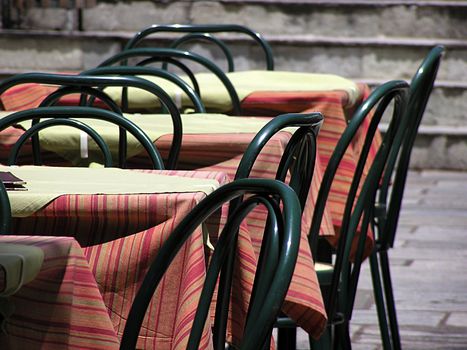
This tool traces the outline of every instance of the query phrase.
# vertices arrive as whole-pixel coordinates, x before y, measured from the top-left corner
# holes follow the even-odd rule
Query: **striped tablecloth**
[[[352,88],[352,97],[348,89],[317,91],[264,91],[252,92],[243,97],[241,102],[242,110],[245,115],[266,116],[272,117],[282,113],[319,111],[324,114],[325,119],[318,138],[318,155],[320,166],[315,173],[314,190],[320,183],[319,179],[349,119],[357,107],[370,95],[370,88],[364,84],[355,84],[356,92]],[[252,136],[248,135],[238,135],[227,138],[223,135],[217,137],[210,135],[193,135],[185,134],[184,139],[180,167],[184,169],[213,169],[227,171],[231,177],[245,148],[233,146],[236,150],[232,149],[232,145],[241,141],[237,137],[251,140]],[[338,234],[340,228],[345,202],[357,161],[369,124],[367,119],[360,129],[352,145],[344,156],[335,178],[330,194],[328,207],[331,212],[333,225]],[[0,98],[6,110],[15,110],[30,107],[43,96],[51,92],[49,87],[42,87],[34,89],[32,85],[16,86],[5,92]],[[14,141],[17,130],[11,130],[0,134],[2,145],[8,145]],[[369,154],[368,163],[371,162],[381,141],[381,136],[377,135]],[[164,135],[155,143],[162,152],[168,149],[168,139]],[[338,237],[325,227],[321,232],[328,235],[331,242],[335,244]],[[365,253],[369,254],[373,245],[371,232],[367,238]],[[266,166],[265,171],[258,171],[257,176],[263,176],[271,168],[267,161],[261,166]],[[1,147],[0,152],[1,159],[5,159],[6,148]],[[73,103],[71,99],[66,103]],[[278,148],[279,152],[284,149]]]
[[[25,285],[15,294],[8,299],[14,306],[14,313],[8,318],[7,329],[7,334],[0,334],[0,348],[5,349],[35,349],[39,348],[56,349],[69,349],[73,348],[90,349],[118,349],[119,341],[110,319],[108,312],[90,265],[85,256],[83,250],[73,237],[27,236],[0,236],[0,244],[7,243],[13,243],[37,246],[44,251],[44,261],[41,269],[35,280]]]
[[[180,221],[206,194],[198,192],[192,193],[136,194],[116,195],[62,195],[29,217],[14,219],[13,233],[23,235],[40,234],[44,232],[48,235],[73,236],[81,245],[110,316],[111,323],[117,335],[121,336],[125,323],[125,319],[138,286],[147,268],[163,241]],[[209,251],[204,244],[203,230],[198,229],[177,257],[154,297],[144,323],[138,346],[145,348],[170,349],[184,349],[199,295],[199,287],[204,279],[206,255]],[[241,335],[244,317],[247,311],[249,294],[254,275],[256,256],[248,225],[243,225],[240,234],[238,252],[238,266],[236,272],[232,309],[233,313],[230,331],[235,338]],[[297,316],[305,315],[308,329],[316,336],[321,333],[325,325],[326,317],[319,289],[310,256],[301,252],[309,263],[298,268],[297,278],[301,272],[308,278],[307,285],[312,286],[304,296],[298,284],[291,286],[286,304],[286,310]],[[224,173],[215,171],[148,171],[144,172],[217,180],[221,184],[230,180]],[[208,224],[211,241],[216,242],[219,224],[225,219],[228,208],[223,208],[222,213]],[[202,348],[210,348],[210,331],[208,322],[202,341]]]
[[[286,302],[287,313],[305,329],[313,333],[312,325],[316,324],[313,314],[302,313],[296,306],[304,304],[304,294],[290,292],[294,290],[300,291],[303,286],[310,286],[311,295],[315,294],[317,286],[310,282],[306,274],[312,261],[306,241],[306,236],[322,174],[332,152],[353,112],[370,93],[367,85],[358,85],[359,96],[351,103],[347,92],[342,90],[303,92],[254,92],[245,97],[242,102],[244,113],[252,115],[274,116],[281,113],[292,112],[319,111],[326,117],[318,138],[318,162],[304,215],[302,224],[303,232],[298,266]],[[219,171],[223,171],[233,177],[244,151],[254,135],[246,133],[240,133],[227,135],[199,134],[185,133],[180,158],[180,168]],[[325,217],[320,233],[325,236],[334,244],[337,239],[346,197],[355,169],[361,143],[364,138],[369,123],[365,123],[361,129],[352,146],[345,155],[335,179],[327,206],[330,211]],[[290,137],[290,133],[282,132],[275,136],[268,144],[258,159],[251,176],[272,178],[275,173],[275,166]],[[262,233],[260,220],[253,219],[248,221],[253,244],[257,249],[260,236],[254,232]],[[155,142],[162,154],[166,153],[170,146],[171,135],[164,135]],[[371,233],[369,233],[366,248],[366,254],[370,254],[373,243]],[[369,158],[370,162],[381,139],[378,138],[372,148]],[[139,166],[145,162],[142,157],[136,157],[131,160]],[[11,142],[10,133],[5,133],[6,142]],[[304,305],[313,305],[313,300],[309,299]]]
[[[245,114],[271,116],[275,116],[282,113],[320,111],[325,117],[318,138],[318,156],[324,170],[337,143],[353,113],[370,94],[372,90],[365,84],[356,84],[359,93],[354,100],[350,99],[348,94],[345,90],[304,92],[256,92],[252,93],[242,100],[242,109]],[[369,117],[363,123],[351,145],[345,154],[337,171],[329,197],[329,207],[331,211],[334,226],[337,234],[329,237],[330,241],[336,245],[342,220],[346,199],[361,150],[369,125]],[[366,165],[364,176],[368,170],[382,141],[381,136],[378,132],[372,144]],[[373,244],[373,237],[370,231],[366,243],[365,255],[370,254]]]

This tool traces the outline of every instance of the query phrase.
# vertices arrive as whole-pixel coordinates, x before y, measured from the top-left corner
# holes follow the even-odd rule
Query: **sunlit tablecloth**
[[[163,241],[186,214],[206,195],[202,192],[182,193],[128,194],[79,194],[61,195],[29,217],[14,219],[14,234],[40,234],[73,236],[81,245],[98,285],[115,331],[121,336],[128,311],[138,286],[146,270]],[[184,348],[199,295],[199,288],[204,278],[207,249],[205,233],[200,227],[190,239],[177,257],[153,299],[141,332],[139,346],[150,348]],[[301,251],[300,255],[307,264],[297,268],[294,278],[307,286],[306,295],[298,284],[293,284],[289,290],[285,310],[291,311],[291,315],[306,319],[307,329],[316,336],[322,332],[326,320],[319,287],[309,253]],[[233,313],[230,332],[235,336],[241,334],[243,319],[247,311],[249,294],[254,275],[256,256],[249,225],[243,225],[240,233],[238,253],[238,268],[236,272],[232,309]],[[148,171],[144,173],[217,180],[221,184],[230,180],[223,172],[183,171]],[[226,217],[228,208],[223,208],[222,213],[208,224],[208,232],[214,243],[217,239],[218,227]],[[202,341],[202,348],[210,347],[210,331],[208,322]]]
[[[13,243],[31,245],[41,248],[44,253],[44,260],[41,270],[35,279],[22,287],[19,291],[9,298],[9,303],[14,305],[14,312],[8,319],[6,329],[8,333],[0,335],[0,348],[5,349],[67,348],[118,349],[119,341],[108,314],[108,310],[105,304],[90,265],[85,256],[83,250],[73,237],[27,236],[18,236],[2,235],[0,239],[0,244],[7,243]]]

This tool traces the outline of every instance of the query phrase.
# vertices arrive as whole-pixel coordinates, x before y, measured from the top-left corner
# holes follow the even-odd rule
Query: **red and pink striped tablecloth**
[[[81,245],[106,307],[113,330],[121,336],[132,300],[147,268],[163,242],[177,224],[206,194],[198,193],[139,194],[117,195],[68,195],[60,196],[30,217],[13,219],[13,234],[29,235],[47,232],[47,235],[73,236]],[[204,279],[207,249],[204,243],[203,232],[200,227],[192,236],[177,257],[160,286],[151,304],[144,322],[138,345],[143,348],[174,349],[185,348],[190,327],[197,304],[201,285]],[[305,322],[310,333],[318,337],[326,325],[326,317],[319,287],[309,251],[305,248],[300,251],[304,264],[298,264],[294,276],[296,283],[291,285],[284,310],[298,321]],[[250,228],[246,223],[240,231],[237,254],[239,263],[235,273],[230,331],[234,338],[241,336],[255,270],[256,256]],[[160,174],[215,179],[221,184],[230,180],[225,173],[216,171],[146,171]],[[214,243],[217,238],[218,228],[226,217],[228,208],[224,207],[219,216],[209,222],[209,233]],[[202,341],[202,348],[210,348],[210,331],[208,322]],[[303,290],[302,283],[306,285],[307,290]],[[69,295],[78,299],[80,295]]]
[[[318,136],[318,150],[319,166],[316,170],[314,183],[312,191],[316,191],[320,183],[320,177],[349,119],[358,106],[370,95],[370,88],[364,84],[357,84],[359,93],[358,98],[351,101],[347,92],[343,90],[325,91],[260,91],[249,94],[241,102],[242,111],[247,115],[272,117],[282,113],[297,112],[308,112],[317,111],[323,113],[325,120]],[[195,135],[185,134],[181,156],[180,169],[209,169],[225,171],[233,175],[243,152],[246,147],[235,145],[238,143],[244,145],[246,140],[251,140],[253,135],[222,135],[218,137],[210,135]],[[367,119],[358,132],[351,146],[344,156],[335,178],[329,198],[328,207],[332,216],[326,215],[321,234],[328,236],[331,243],[335,244],[337,240],[347,195],[356,166],[358,158],[369,124]],[[14,87],[3,93],[0,99],[5,110],[18,110],[38,105],[39,101],[56,88],[29,84]],[[11,129],[0,134],[0,144],[9,146],[21,131]],[[272,176],[271,164],[266,160],[263,164],[257,167],[256,176]],[[382,138],[378,134],[371,148],[367,164],[371,164]],[[159,149],[164,153],[171,138],[163,136],[156,143]],[[371,231],[367,239],[365,252],[367,256],[371,251],[373,244]],[[2,147],[0,154],[4,160],[8,148]],[[66,104],[74,103],[75,98],[71,97],[66,100]],[[279,152],[284,151],[281,146],[274,149]],[[303,227],[305,231],[307,226],[306,217]],[[329,228],[333,225],[337,235]],[[310,193],[310,200],[317,197]],[[329,224],[329,217],[332,217],[332,224]],[[283,141],[288,137],[282,135]],[[277,159],[276,155],[270,159]]]
[[[13,243],[31,245],[41,248],[44,253],[44,259],[41,270],[35,279],[23,287],[8,299],[14,306],[14,312],[8,319],[6,328],[8,334],[0,334],[0,348],[5,349],[70,349],[74,348],[89,349],[118,349],[119,340],[109,317],[108,310],[101,295],[98,283],[80,245],[71,237],[29,236],[19,236],[1,235],[0,244],[7,243]]]
[[[285,305],[285,311],[306,330],[313,334],[317,328],[314,326],[320,321],[315,319],[317,314],[313,312],[306,313],[302,310],[313,310],[314,300],[303,293],[303,286],[307,286],[311,289],[304,292],[309,296],[317,294],[318,286],[308,279],[307,273],[312,267],[312,261],[306,238],[322,173],[347,123],[353,112],[369,94],[369,88],[365,85],[359,85],[360,97],[354,105],[349,105],[349,99],[346,91],[302,92],[255,92],[242,101],[242,107],[245,113],[255,115],[274,116],[280,113],[319,111],[326,117],[318,138],[318,162],[303,219],[303,230],[299,261]],[[245,150],[254,135],[238,133],[229,135],[185,134],[180,157],[180,168],[191,169],[222,171],[232,177]],[[326,236],[333,244],[337,239],[346,197],[356,165],[361,143],[364,138],[368,126],[366,122],[361,129],[352,146],[345,155],[335,179],[327,207],[330,212],[325,216],[321,230],[321,234]],[[267,145],[256,163],[251,176],[272,178],[275,173],[274,168],[290,137],[290,133],[282,132],[275,136]],[[261,235],[261,214],[256,218],[252,218],[248,222],[252,244],[257,250]],[[156,144],[163,154],[168,150],[172,137],[168,135],[157,139]],[[369,232],[366,253],[369,254],[372,246],[372,236]],[[369,160],[373,157],[380,141],[378,137],[373,146]],[[136,157],[131,160],[140,166],[144,163],[143,157]],[[11,133],[4,133],[5,143],[12,142]]]

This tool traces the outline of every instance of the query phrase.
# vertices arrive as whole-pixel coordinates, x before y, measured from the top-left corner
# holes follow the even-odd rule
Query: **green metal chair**
[[[378,87],[361,106],[357,109],[340,139],[330,159],[324,174],[317,200],[309,236],[310,245],[314,256],[316,256],[319,231],[329,192],[340,161],[358,129],[364,120],[369,117],[371,111],[375,109],[352,181],[348,195],[342,221],[338,244],[335,251],[335,263],[316,262],[315,266],[325,302],[329,325],[324,335],[317,341],[309,340],[313,349],[351,349],[349,328],[368,229],[374,210],[373,205],[383,172],[387,164],[393,146],[401,136],[407,127],[408,121],[404,116],[408,93],[408,85],[401,81],[391,81]],[[386,109],[389,104],[393,105],[393,113],[388,131],[385,136],[366,177],[362,176],[368,153],[379,123]],[[355,253],[351,255],[352,246],[356,247]]]
[[[410,88],[410,96],[407,111],[408,125],[405,133],[399,143],[400,147],[394,148],[389,160],[387,168],[376,199],[374,211],[373,226],[376,237],[376,243],[374,252],[370,257],[370,264],[374,291],[382,340],[384,349],[401,349],[401,345],[389,265],[388,250],[393,247],[404,189],[412,150],[420,123],[426,106],[431,93],[444,50],[443,46],[436,46],[430,51],[421,64],[411,81]]]
[[[4,186],[2,181],[0,181],[0,235],[3,234],[7,234],[11,232],[11,208],[9,199],[5,186]]]
[[[80,75],[90,75],[99,76],[103,75],[130,76],[134,76],[139,75],[157,77],[167,80],[176,85],[188,96],[194,108],[194,113],[205,113],[206,110],[196,91],[182,79],[175,74],[162,69],[153,67],[133,66],[112,66],[110,67],[101,67],[88,70],[80,73]],[[128,103],[127,88],[122,88],[122,108],[124,111],[128,111]]]
[[[206,68],[218,78],[226,89],[231,100],[234,115],[241,115],[240,101],[237,93],[234,87],[224,72],[219,67],[209,60],[197,54],[182,50],[163,48],[136,48],[134,49],[129,49],[116,54],[100,64],[99,67],[109,66],[119,63],[126,66],[128,59],[137,57],[141,58],[144,57],[148,58],[142,62],[145,63],[150,63],[154,60],[162,60],[167,59],[184,60],[192,61],[201,65]],[[202,96],[202,91],[199,91],[199,95]]]
[[[289,186],[294,190],[299,199],[302,213],[306,202],[313,174],[316,155],[316,138],[323,121],[323,116],[319,113],[311,113],[309,114],[288,114],[280,115],[268,122],[256,135],[250,143],[243,156],[239,164],[235,177],[236,180],[241,179],[248,178],[256,160],[261,151],[270,139],[277,133],[286,128],[293,127],[297,128],[286,147],[277,168],[275,179],[285,183],[288,174],[290,174]],[[220,321],[226,321],[226,315],[228,312],[228,297],[230,290],[227,289],[231,284],[234,261],[234,254],[229,254],[229,258],[221,274],[220,284],[221,288],[226,288],[221,295],[225,298],[218,305],[217,313],[222,316],[218,318],[214,326],[215,334],[220,336],[214,339],[215,345],[220,348],[225,342],[224,336],[227,323],[221,324]],[[238,203],[234,201],[230,207],[234,209]]]
[[[177,107],[168,95],[158,86],[144,79],[128,76],[117,77],[95,76],[84,76],[60,74],[36,73],[25,73],[16,75],[3,81],[0,85],[0,94],[14,86],[27,83],[34,83],[56,85],[62,88],[53,93],[44,101],[42,105],[51,105],[57,102],[60,97],[76,92],[86,94],[100,98],[112,110],[117,113],[121,114],[120,108],[101,92],[95,88],[112,86],[123,87],[132,87],[144,90],[154,95],[160,99],[169,112],[173,123],[173,137],[171,146],[165,168],[172,169],[176,168],[177,161],[181,146],[183,130],[180,114]],[[121,129],[120,134],[119,164],[123,167],[126,157],[126,149],[124,147],[126,135]],[[38,146],[38,139],[33,137],[33,150],[35,153]],[[81,98],[81,104],[84,105],[88,104],[87,98]],[[41,159],[37,152],[35,155],[36,159]]]
[[[183,36],[175,40],[171,43],[170,48],[174,48],[177,49],[184,45],[184,44],[196,42],[205,42],[216,45],[220,49],[224,55],[226,59],[227,63],[227,71],[231,72],[235,70],[234,65],[235,65],[232,53],[229,47],[223,41],[209,33],[191,33]]]
[[[248,178],[257,158],[268,141],[276,134],[286,128],[297,128],[293,134],[285,150],[277,167],[276,179],[285,182],[289,170],[291,175],[289,184],[296,192],[299,198],[302,209],[304,208],[312,178],[314,168],[316,152],[316,137],[323,122],[324,118],[320,113],[293,113],[280,115],[270,120],[254,137],[243,155],[236,172],[235,179]]]
[[[209,311],[211,300],[222,266],[226,261],[229,252],[235,249],[236,236],[240,224],[250,211],[261,204],[268,210],[269,219],[263,242],[256,273],[240,349],[259,349],[268,343],[271,330],[286,294],[293,273],[298,252],[300,236],[300,204],[294,191],[280,181],[260,179],[240,179],[221,187],[205,198],[188,214],[167,239],[149,269],[132,305],[125,327],[120,349],[135,349],[139,332],[148,305],[157,286],[174,257],[192,232],[213,213],[214,213],[224,204],[248,194],[248,199],[241,202],[230,215],[221,233],[208,267],[207,274],[189,338],[187,349],[198,349],[199,343]],[[223,349],[226,344],[222,345],[219,349]]]
[[[163,161],[152,141],[137,125],[127,119],[116,113],[102,109],[89,107],[40,107],[33,109],[17,112],[0,119],[0,131],[27,120],[36,120],[37,122],[21,136],[13,148],[8,161],[9,165],[15,164],[21,147],[30,138],[37,134],[40,130],[57,125],[66,125],[74,127],[84,131],[90,135],[96,142],[104,155],[105,166],[112,166],[112,159],[110,151],[107,145],[99,134],[89,126],[73,119],[90,119],[103,120],[116,125],[120,128],[130,133],[142,145],[149,156],[154,169],[164,169]],[[36,154],[34,151],[33,156],[35,165],[42,165],[36,158]],[[41,118],[51,118],[44,121],[40,121]],[[36,150],[40,155],[40,147]]]
[[[189,33],[189,34],[175,40],[170,46],[175,48],[187,42],[194,41],[207,41],[215,44],[222,50],[228,62],[228,72],[234,71],[234,61],[230,51],[223,41],[211,35],[213,33],[232,33],[245,35],[251,39],[259,45],[264,53],[266,62],[266,70],[274,70],[274,60],[272,50],[269,44],[262,35],[245,26],[234,24],[173,24],[169,25],[163,24],[156,24],[144,29],[136,34],[125,46],[124,50],[135,48],[142,40],[153,34],[162,32],[179,33]]]

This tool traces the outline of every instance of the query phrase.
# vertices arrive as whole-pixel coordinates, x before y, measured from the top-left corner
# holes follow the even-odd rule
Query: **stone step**
[[[444,44],[447,51],[442,63],[435,88],[428,106],[412,160],[412,166],[459,169],[467,169],[467,162],[464,158],[467,151],[466,123],[467,95],[467,1],[416,1],[400,0],[375,2],[366,0],[355,1],[287,0],[223,0],[219,1],[129,1],[116,4],[100,2],[97,7],[79,12],[62,9],[35,9],[25,13],[21,28],[36,28],[26,33],[20,30],[0,32],[0,75],[32,70],[65,71],[78,71],[93,67],[109,56],[119,51],[135,32],[154,23],[232,23],[244,24],[263,34],[273,47],[277,70],[332,73],[376,85],[390,79],[410,79],[426,53],[436,44]],[[264,68],[262,54],[241,37],[229,34],[225,39],[232,45],[238,70]],[[159,34],[149,41],[149,45],[167,46],[171,39],[169,35]],[[199,52],[214,58],[219,64],[225,64],[222,55],[216,51],[203,48]]]
[[[276,59],[276,69],[308,72],[331,73],[340,75],[375,86],[392,79],[402,79],[409,80],[430,48],[440,42],[446,46],[447,52],[443,59],[436,85],[425,116],[424,125],[459,126],[466,126],[467,94],[467,41],[457,40],[445,40],[439,41],[423,39],[416,40],[394,39],[376,40],[353,38],[328,40],[305,37],[290,39],[283,36],[268,36]],[[0,75],[4,76],[26,71],[79,71],[94,67],[113,54],[120,51],[133,34],[129,32],[87,32],[73,31],[66,34],[54,31],[38,31],[4,30],[0,38]],[[246,41],[235,36],[230,36],[226,39],[232,46],[236,59],[237,69],[264,69],[264,61],[260,53],[250,48]],[[214,58],[222,66],[225,62],[218,52],[197,47],[197,51]],[[161,35],[149,42],[150,45],[165,46],[169,43],[169,37]]]
[[[467,81],[467,40],[442,39],[360,38],[320,38],[309,36],[270,35],[265,37],[271,45],[274,53],[276,70],[284,70],[333,73],[352,78],[377,79],[410,78],[429,49],[437,44],[443,44],[447,50],[438,76],[439,80],[454,81]],[[0,35],[0,68],[5,69],[55,69],[78,70],[93,67],[109,56],[121,50],[124,45],[134,34],[130,32],[88,32],[72,31],[68,32],[44,31],[1,30]],[[265,67],[262,53],[250,44],[252,42],[235,35],[225,37],[225,41],[229,43],[236,58],[236,70],[261,69]],[[147,41],[149,45],[164,47],[171,41],[169,36],[162,34]],[[221,65],[225,63],[224,57],[214,49],[202,47],[200,52],[215,59]]]
[[[154,23],[230,23],[245,24],[266,35],[275,35],[279,34],[351,37],[404,37],[464,39],[467,33],[465,22],[467,15],[467,1],[408,1],[404,0],[392,1],[348,1],[336,0],[332,1],[310,0],[260,0],[180,1],[130,1],[114,3],[100,2],[96,7],[82,10],[75,26],[87,31],[113,31],[118,30],[134,32]],[[23,16],[21,24],[22,28],[49,29],[61,29],[69,27],[73,16],[73,11],[64,9],[29,9]]]
[[[266,34],[311,34],[319,36],[342,36],[346,37],[361,36],[414,37],[465,38],[466,31],[465,20],[467,16],[467,1],[461,1],[322,1],[318,0],[268,1],[238,1],[226,0],[222,1],[196,1],[191,9],[191,15],[195,23],[211,23],[217,20],[217,15],[222,15],[222,20],[226,23],[254,24],[257,31]]]

